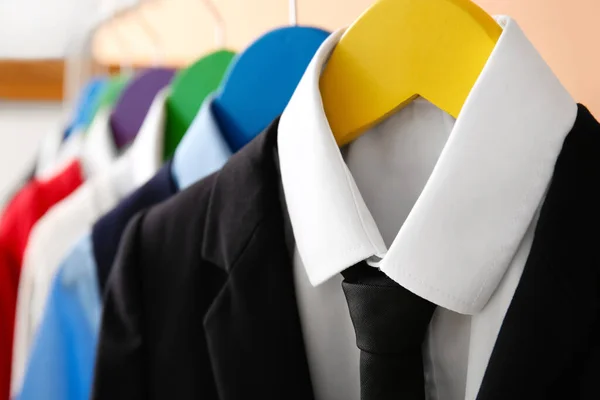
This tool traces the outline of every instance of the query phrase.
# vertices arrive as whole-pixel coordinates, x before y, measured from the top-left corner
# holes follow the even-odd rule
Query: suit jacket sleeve
[[[104,309],[102,319],[96,360],[92,398],[100,400],[108,399],[113,400],[124,399],[133,400],[146,398],[144,384],[144,339],[143,324],[144,315],[142,294],[143,288],[142,264],[140,258],[140,239],[143,213],[137,215],[128,225],[123,237],[109,280],[104,299]]]

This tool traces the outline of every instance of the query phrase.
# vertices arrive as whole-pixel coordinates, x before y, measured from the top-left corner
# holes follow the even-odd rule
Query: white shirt
[[[48,179],[64,169],[67,165],[76,159],[80,159],[85,177],[91,177],[105,170],[115,159],[117,155],[117,151],[110,126],[110,117],[111,111],[110,107],[104,107],[97,112],[86,132],[75,132],[62,144],[63,134],[49,134],[44,140],[38,156],[36,168],[36,175],[38,179]]]
[[[19,393],[34,336],[41,322],[50,287],[61,262],[78,240],[83,235],[91,228],[95,221],[112,208],[124,197],[151,178],[162,165],[164,139],[165,105],[168,92],[164,89],[155,98],[137,136],[129,149],[106,170],[89,180],[71,195],[48,211],[36,224],[31,233],[25,255],[19,285],[17,304],[11,385],[12,395]],[[97,152],[94,157],[88,157],[97,168],[103,161]]]
[[[83,137],[82,132],[76,132],[70,136],[63,143],[63,137],[64,133],[61,130],[57,129],[44,136],[37,157],[35,175],[38,179],[48,179],[63,169],[79,155],[83,142]]]
[[[319,74],[343,32],[334,33],[317,51],[280,120],[278,142],[283,187],[297,247],[294,259],[297,297],[316,400],[360,399],[359,353],[341,284],[341,271],[364,259],[404,287],[437,305],[423,349],[427,399],[458,400],[475,398],[505,314],[518,283],[531,246],[537,213],[551,178],[556,159],[576,117],[577,106],[513,19],[500,17],[503,32],[456,121],[424,99],[415,100],[340,150],[337,146],[326,118],[319,91]]]

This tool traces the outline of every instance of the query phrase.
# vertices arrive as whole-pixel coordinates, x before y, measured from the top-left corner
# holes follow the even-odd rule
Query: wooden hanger
[[[417,96],[421,96],[456,118],[503,30],[493,18],[469,0],[380,0],[355,21],[345,33],[334,50],[320,78],[320,88],[325,111],[334,136],[340,146],[349,143],[370,127],[413,100]]]

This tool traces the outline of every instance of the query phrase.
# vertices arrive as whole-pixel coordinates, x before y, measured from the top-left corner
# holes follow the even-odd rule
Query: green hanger
[[[234,52],[227,50],[219,50],[205,56],[187,68],[177,73],[171,84],[171,91],[167,101],[166,131],[164,153],[165,160],[170,158],[192,122],[205,98],[217,89],[229,65],[235,56]]]
[[[106,107],[113,107],[116,103],[120,97],[121,93],[128,83],[131,77],[131,74],[122,74],[117,76],[111,77],[108,82],[95,105],[94,106],[90,120],[92,122],[94,118],[99,110]]]

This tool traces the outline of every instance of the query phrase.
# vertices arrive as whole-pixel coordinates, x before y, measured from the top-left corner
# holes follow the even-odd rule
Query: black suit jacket
[[[232,158],[223,169],[162,204],[137,216],[127,229],[109,282],[98,351],[93,398],[98,399],[262,399],[311,400],[313,396],[294,290],[291,238],[281,187],[276,154],[277,122]],[[580,105],[577,120],[565,142],[540,217],[531,253],[498,337],[477,399],[600,399],[597,380],[600,375],[599,277],[600,205],[600,126],[585,108]]]

